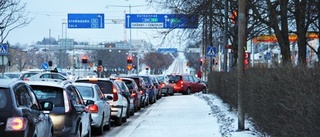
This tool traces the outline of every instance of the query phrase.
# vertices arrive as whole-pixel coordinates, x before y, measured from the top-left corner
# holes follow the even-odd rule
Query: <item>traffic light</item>
[[[250,58],[250,53],[246,52],[244,55],[244,67],[245,69],[249,68]]]
[[[52,65],[53,62],[52,61],[48,61],[48,65],[51,67],[53,64]]]
[[[200,58],[200,66],[202,66],[203,62],[203,58]]]
[[[132,56],[128,56],[127,59],[127,63],[130,64],[131,64],[133,59]]]
[[[98,60],[98,66],[102,65],[102,60]]]
[[[82,59],[82,63],[85,63],[83,64],[88,63],[88,61],[87,57],[83,57]]]

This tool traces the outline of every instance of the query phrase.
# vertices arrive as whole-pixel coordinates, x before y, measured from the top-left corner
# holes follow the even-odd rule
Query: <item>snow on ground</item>
[[[258,132],[253,125],[248,119],[246,119],[245,124],[245,128],[249,130],[245,131],[237,132],[238,127],[238,123],[237,112],[235,111],[230,111],[230,108],[228,104],[224,103],[223,102],[220,98],[214,95],[208,94],[204,94],[196,93],[195,96],[197,96],[202,99],[205,100],[210,107],[211,109],[211,115],[212,115],[217,118],[217,121],[220,126],[219,127],[219,131],[222,137],[258,137],[267,136],[262,133]]]

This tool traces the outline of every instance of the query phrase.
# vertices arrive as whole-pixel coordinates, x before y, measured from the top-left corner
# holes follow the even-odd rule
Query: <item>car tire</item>
[[[202,91],[203,94],[207,94],[207,91],[205,87]]]
[[[122,124],[122,117],[119,117],[115,118],[114,122],[115,120],[115,125],[117,126],[121,126]]]
[[[187,92],[186,90],[185,95],[189,95],[191,93],[191,89],[189,88],[187,88]]]

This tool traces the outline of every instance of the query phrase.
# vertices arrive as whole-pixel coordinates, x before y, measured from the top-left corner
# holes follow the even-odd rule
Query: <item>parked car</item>
[[[142,93],[140,92],[139,91],[138,87],[135,81],[133,80],[135,79],[129,78],[118,78],[121,79],[123,81],[128,88],[130,92],[130,94],[133,99],[134,111],[136,112],[141,109],[142,104],[141,100],[142,96]]]
[[[28,78],[23,79],[26,81],[50,81],[59,82],[64,81],[69,79],[60,73],[58,72],[41,72],[43,73],[39,73],[32,76]]]
[[[81,82],[81,83],[85,82],[86,83],[94,83],[98,85],[103,93],[105,97],[106,97],[110,100],[108,101],[111,106],[111,119],[116,123],[114,124],[118,126],[122,125],[122,123],[127,121],[128,114],[127,112],[129,108],[127,107],[129,107],[128,103],[126,99],[121,92],[121,91],[118,85],[112,80],[108,78],[82,78],[84,79],[79,79],[74,82],[76,83]]]
[[[100,88],[97,84],[85,83],[74,83],[75,86],[79,91],[85,101],[88,100],[93,100],[95,104],[88,106],[87,110],[88,109],[91,113],[91,117],[92,121],[91,126],[93,129],[93,133],[95,133],[97,135],[102,135],[104,130],[109,130],[111,126],[111,107],[107,101],[109,101],[105,97]]]
[[[192,75],[188,74],[170,74],[169,76],[168,74],[170,84],[174,87],[174,91],[177,93],[188,94],[202,91],[203,92],[205,93],[207,89],[206,83],[205,85],[199,78],[198,78]]]
[[[148,94],[149,103],[151,104],[155,103],[157,99],[156,98],[157,93],[156,92],[156,87],[153,82],[152,77],[149,75],[138,75],[143,78],[146,83],[146,91]]]
[[[160,83],[161,87],[161,91],[164,96],[171,95],[171,96],[174,95],[174,91],[173,86],[169,84],[169,79],[167,75],[156,75],[156,77]]]
[[[124,81],[121,80],[123,79],[115,78],[113,79],[114,81],[119,87],[121,91],[121,93],[127,100],[128,104],[128,108],[129,108],[127,112],[128,113],[127,115],[128,117],[126,118],[129,118],[129,116],[133,116],[135,111],[134,110],[134,100],[131,96],[129,89],[124,82]]]
[[[141,97],[140,101],[141,107],[144,107],[149,105],[148,93],[146,91],[146,84],[143,78],[139,76],[135,75],[130,75],[128,76],[124,76],[121,78],[129,78],[134,80],[138,87],[138,89],[140,93]]]
[[[5,75],[11,79],[19,79],[21,75],[21,72],[5,72],[4,75]]]
[[[18,81],[13,79],[14,80],[0,80],[0,136],[3,137],[51,137],[53,134],[53,124],[51,118],[44,112],[51,111],[53,107],[52,103],[47,101],[39,102],[34,93],[31,87],[23,81],[19,80]]]
[[[71,82],[67,81],[58,82],[46,81],[28,81],[27,83],[31,86],[35,93],[39,101],[48,101],[52,102],[54,106],[52,111],[50,112],[50,116],[53,122],[54,126],[54,136],[75,136],[80,137],[87,136],[91,136],[91,114],[86,107],[94,104],[94,100],[87,100],[85,103],[82,97],[78,90]]]
[[[155,87],[156,90],[155,94],[156,92],[156,99],[160,99],[162,97],[162,93],[161,89],[162,91],[161,85],[162,84],[158,81],[156,76],[155,75],[151,75],[152,81]]]
[[[39,73],[39,72],[25,71],[26,72],[21,72],[21,74],[19,78],[19,79],[23,80],[28,81],[28,78],[34,75]]]

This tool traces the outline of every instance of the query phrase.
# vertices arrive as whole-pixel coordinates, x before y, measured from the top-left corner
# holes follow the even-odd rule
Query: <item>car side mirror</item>
[[[113,97],[109,95],[107,95],[106,98],[108,100],[113,100]]]
[[[94,103],[94,101],[92,100],[87,100],[85,105],[88,106],[95,104]]]
[[[45,101],[40,103],[41,107],[42,110],[45,111],[51,111],[53,108],[53,103],[48,101]]]

